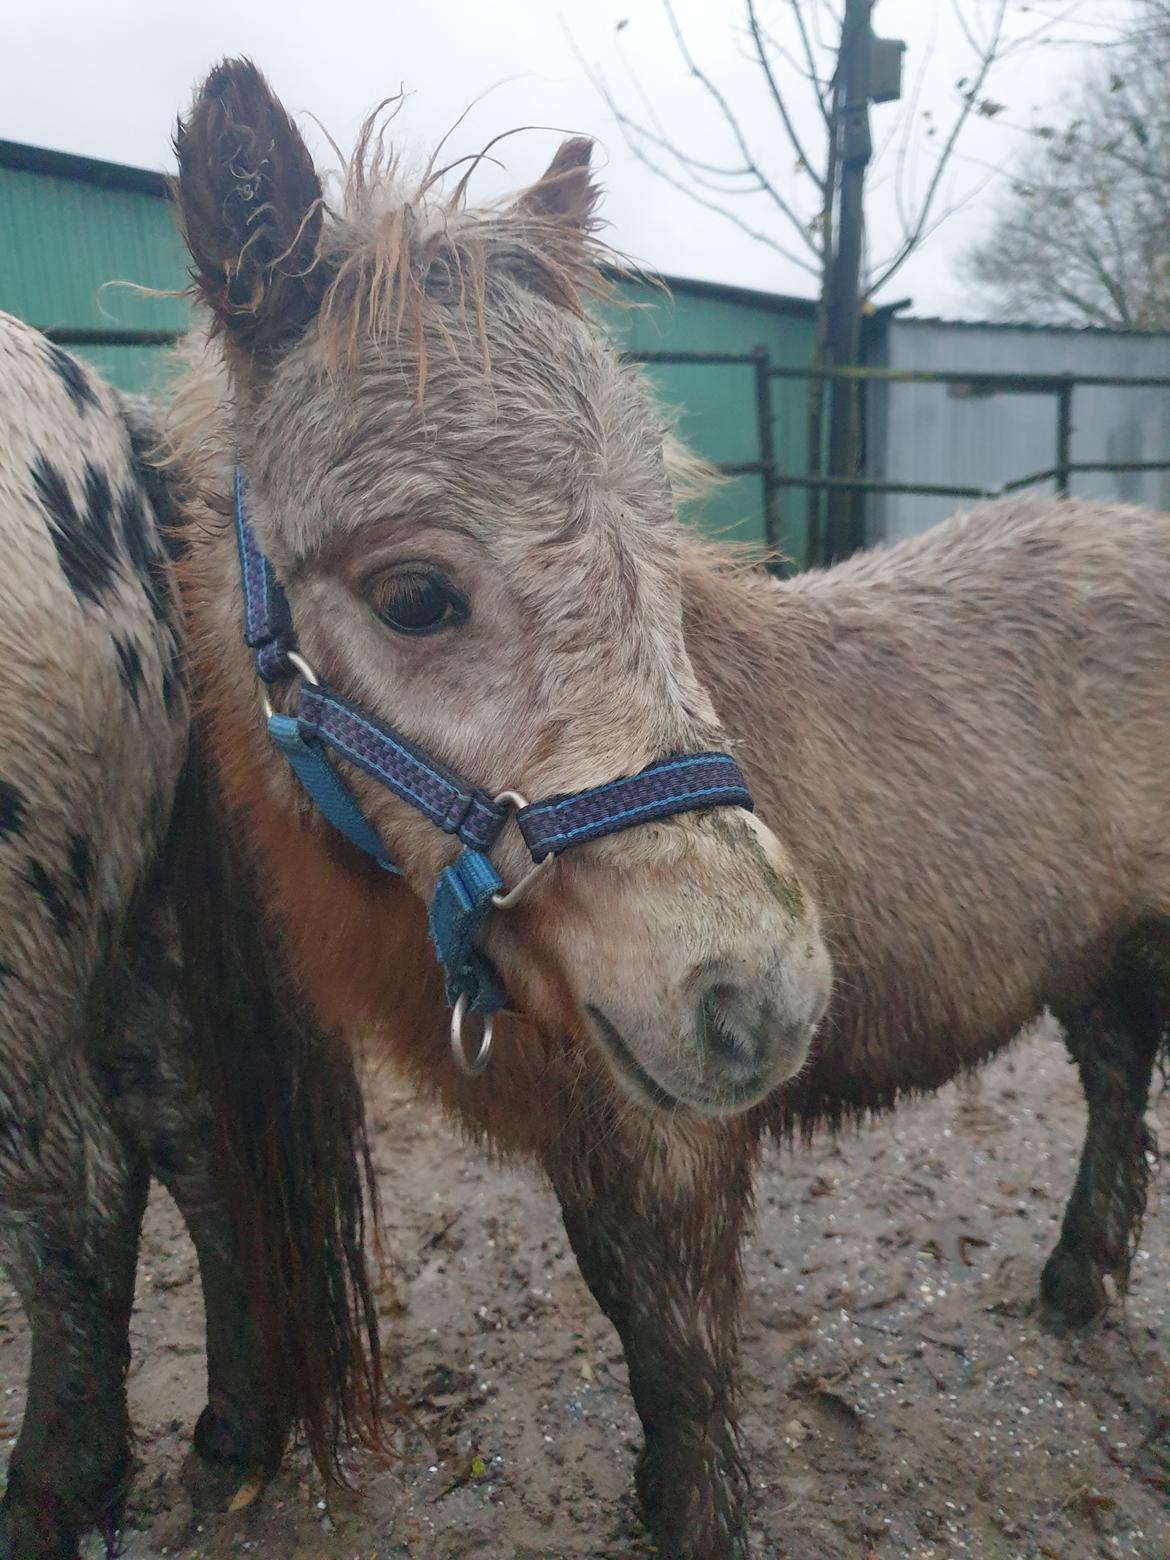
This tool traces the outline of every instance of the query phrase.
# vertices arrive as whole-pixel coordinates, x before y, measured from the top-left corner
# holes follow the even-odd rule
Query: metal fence
[[[1072,475],[1080,473],[1170,471],[1170,451],[1164,461],[1076,462],[1072,458],[1074,396],[1078,387],[1170,390],[1170,377],[1075,374],[997,373],[964,371],[904,370],[869,366],[812,368],[773,365],[762,346],[749,355],[648,351],[629,355],[646,364],[739,365],[752,367],[755,372],[759,458],[755,461],[720,467],[728,475],[758,474],[760,478],[765,542],[775,548],[779,538],[778,494],[785,488],[848,491],[859,495],[889,493],[969,499],[989,499],[1052,481],[1061,497],[1069,494]],[[1057,402],[1056,431],[1053,465],[990,486],[952,485],[778,470],[775,462],[771,384],[777,380],[818,380],[847,385],[916,383],[948,386],[955,393],[982,396],[1005,394],[1051,395]],[[810,527],[804,563],[829,562],[824,540]]]
[[[975,500],[993,498],[1051,481],[1060,495],[1067,497],[1074,474],[1170,471],[1170,451],[1165,461],[1076,462],[1072,458],[1074,396],[1079,387],[1170,390],[1170,377],[1073,374],[1006,373],[904,369],[872,367],[819,368],[775,365],[766,347],[758,346],[750,354],[652,350],[627,352],[626,359],[650,365],[748,366],[754,374],[758,459],[718,465],[725,476],[759,475],[764,545],[778,550],[781,536],[779,496],[784,489],[851,492],[862,498],[870,494],[894,493]],[[936,384],[962,395],[1050,395],[1056,400],[1056,432],[1052,464],[991,486],[953,485],[853,476],[830,476],[821,471],[782,471],[777,464],[772,386],[777,380],[809,382],[820,379],[836,385]],[[180,331],[57,326],[43,329],[47,338],[63,346],[168,347],[182,338]],[[810,523],[803,561],[807,565],[830,561],[831,548],[815,523]],[[861,526],[855,540],[865,540]]]

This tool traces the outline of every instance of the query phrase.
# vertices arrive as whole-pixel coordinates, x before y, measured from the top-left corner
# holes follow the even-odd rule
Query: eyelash
[[[391,631],[410,637],[420,637],[461,626],[469,617],[469,608],[465,597],[437,570],[421,566],[407,566],[380,581],[374,604],[375,613]],[[416,614],[412,623],[410,614],[413,608]]]

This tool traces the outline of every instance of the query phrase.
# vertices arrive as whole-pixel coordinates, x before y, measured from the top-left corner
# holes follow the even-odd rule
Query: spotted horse
[[[133,1460],[124,1380],[140,1223],[152,1173],[176,1200],[197,1248],[207,1307],[209,1401],[196,1429],[196,1447],[209,1460],[255,1471],[274,1467],[289,1428],[299,1420],[323,1463],[358,1412],[355,1393],[326,1394],[321,1383],[349,1379],[351,1357],[366,1389],[376,1390],[376,1363],[355,1348],[352,1330],[373,1315],[362,1266],[361,1189],[353,1183],[353,1132],[362,1135],[360,1098],[345,1054],[280,1015],[278,974],[245,939],[222,949],[209,904],[228,887],[198,774],[171,600],[164,486],[145,457],[153,437],[145,413],[27,325],[0,314],[0,972],[0,1256],[29,1318],[32,1344],[26,1407],[0,1507],[0,1560],[73,1560],[81,1532],[99,1526],[112,1552]],[[175,904],[186,910],[202,965],[223,1000],[220,1055],[203,1052],[184,1020]],[[324,1195],[309,1208],[290,1207],[286,1189],[298,1151],[323,1175]],[[318,1317],[316,1331],[281,1330],[285,1315]],[[268,1109],[294,1128],[288,1141],[265,1130]],[[331,1132],[345,1148],[332,1159]]]

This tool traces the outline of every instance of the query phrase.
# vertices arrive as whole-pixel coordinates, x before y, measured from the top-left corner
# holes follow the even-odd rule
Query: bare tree
[[[1114,48],[1095,55],[1081,75],[1067,120],[1059,126],[1037,125],[990,231],[969,256],[969,273],[997,317],[1145,330],[1170,329],[1170,104],[1166,84],[1170,69],[1170,0],[1143,0]]]
[[[858,359],[860,312],[973,190],[956,199],[947,176],[972,117],[996,117],[1004,108],[988,92],[993,72],[1009,55],[1052,37],[1055,27],[1077,10],[1077,0],[948,0],[969,51],[968,68],[956,83],[952,111],[942,123],[919,106],[932,55],[928,43],[900,113],[891,110],[877,149],[871,144],[868,111],[877,87],[871,20],[876,0],[744,0],[736,30],[739,47],[754,68],[759,92],[771,110],[771,132],[754,139],[732,93],[693,50],[672,0],[660,0],[674,47],[692,83],[721,127],[725,153],[697,149],[684,131],[666,122],[628,58],[623,59],[635,105],[621,99],[602,67],[588,67],[633,156],[662,179],[807,274],[817,298],[813,369],[850,366]],[[855,389],[839,384],[830,409],[829,470],[831,477],[852,477],[860,461]],[[809,556],[850,551],[859,539],[859,510],[846,490],[830,495],[829,548],[820,546],[819,501],[809,497]],[[809,389],[808,470],[823,469],[825,382],[813,377]],[[895,237],[886,250],[874,253],[865,243],[865,208],[877,200],[895,217]],[[924,7],[924,33],[930,34],[930,8]]]

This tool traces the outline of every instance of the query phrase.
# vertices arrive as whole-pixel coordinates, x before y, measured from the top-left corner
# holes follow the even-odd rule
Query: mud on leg
[[[1077,1009],[1060,1015],[1069,1049],[1078,1066],[1088,1108],[1087,1130],[1076,1180],[1064,1217],[1059,1243],[1045,1266],[1041,1283],[1043,1300],[1065,1321],[1082,1325],[1101,1313],[1107,1304],[1104,1276],[1109,1274],[1123,1292],[1145,1208],[1152,1138],[1144,1120],[1155,1059],[1166,1038],[1170,999],[1167,927],[1163,923],[1128,938],[1089,1002]]]
[[[236,1229],[227,1204],[217,1166],[215,1126],[210,1098],[200,1084],[192,1057],[192,1041],[182,1008],[172,926],[166,902],[157,898],[137,913],[120,967],[111,981],[109,1008],[112,1018],[101,1046],[100,1069],[113,1111],[145,1150],[152,1171],[174,1199],[195,1247],[202,1285],[206,1322],[208,1401],[195,1428],[195,1447],[208,1462],[249,1472],[273,1472],[281,1459],[285,1428],[265,1412],[258,1380],[258,1355],[248,1297],[242,1281]]]
[[[46,1181],[37,1198],[43,1205],[9,1228],[5,1262],[24,1302],[32,1333],[32,1356],[24,1423],[9,1464],[7,1488],[0,1509],[0,1557],[4,1560],[74,1560],[78,1535],[96,1524],[110,1536],[117,1527],[132,1460],[124,1383],[129,1362],[128,1325],[133,1296],[140,1226],[148,1180],[145,1158],[110,1119],[92,1079],[80,1069],[70,1078],[54,1078],[52,1107],[36,1150]]]
[[[656,1142],[638,1159],[623,1158],[603,1136],[586,1173],[591,1183],[586,1189],[558,1163],[548,1165],[562,1208],[566,1229],[585,1281],[621,1337],[646,1442],[637,1469],[638,1493],[662,1560],[740,1560],[748,1554],[745,1521],[747,1483],[735,1412],[735,1374],[741,1286],[741,1241],[750,1214],[753,1149],[741,1125],[717,1124],[695,1131],[687,1144]]]

